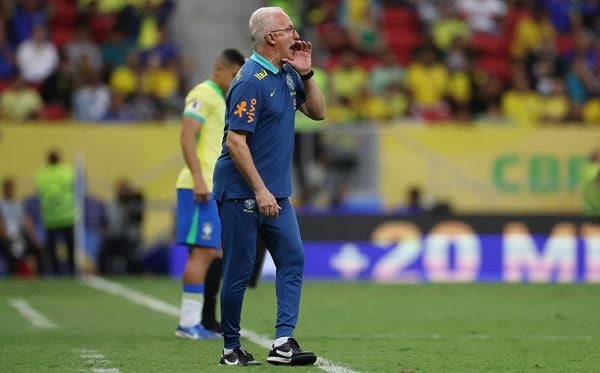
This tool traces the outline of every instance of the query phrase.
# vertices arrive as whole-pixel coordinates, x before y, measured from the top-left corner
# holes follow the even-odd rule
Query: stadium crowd
[[[170,37],[167,25],[174,6],[173,0],[156,1],[22,0],[5,0],[0,9],[0,110],[5,120],[20,121],[40,118],[48,120],[71,118],[82,121],[130,121],[159,120],[167,117],[170,113],[179,114],[187,86],[183,84],[189,71],[176,45]]]
[[[305,39],[313,40],[317,51],[315,58],[322,69],[316,75],[327,95],[329,121],[343,124],[413,120],[428,122],[455,120],[467,122],[490,121],[531,125],[553,123],[600,123],[600,2],[593,0],[287,0],[270,0],[270,5],[281,6],[290,14]],[[0,9],[0,111],[3,118],[15,121],[39,118],[48,120],[70,118],[83,121],[121,121],[160,120],[179,115],[185,92],[192,85],[190,64],[169,35],[169,20],[176,3],[172,0],[102,1],[80,0],[5,0]]]
[[[383,121],[407,118],[428,121],[458,120],[463,121],[491,120],[526,125],[574,122],[600,124],[600,38],[600,2],[593,0],[375,0],[368,1],[339,0],[314,1],[299,12],[304,20],[303,31],[315,33],[323,52],[322,67],[327,71],[329,79],[329,119],[338,122]]]

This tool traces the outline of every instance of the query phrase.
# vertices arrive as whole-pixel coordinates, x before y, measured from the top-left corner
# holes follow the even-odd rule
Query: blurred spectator
[[[117,19],[115,27],[116,28],[123,30],[126,38],[132,42],[137,46],[137,41],[140,29],[141,20],[141,16],[138,9],[129,2],[128,4],[121,8],[117,15]]]
[[[578,120],[581,116],[581,112],[586,102],[590,97],[590,96],[600,92],[600,81],[594,72],[589,67],[585,60],[585,56],[581,54],[577,54],[571,63],[567,72],[566,78],[567,84],[567,89],[574,106],[574,115]]]
[[[516,25],[515,34],[512,41],[511,50],[512,56],[516,58],[525,58],[530,54],[538,52],[541,48],[545,40],[554,40],[556,32],[550,20],[546,11],[543,7],[534,5],[529,3],[530,10],[529,16],[521,19]]]
[[[99,47],[91,40],[89,35],[88,26],[84,24],[81,24],[76,27],[73,40],[66,45],[65,50],[66,54],[71,65],[71,70],[74,72],[81,70],[81,66],[84,60],[87,62],[94,72],[100,73],[102,68],[102,59]]]
[[[107,3],[110,1],[98,1],[94,0],[89,2],[89,3],[85,9],[80,15],[79,19],[79,23],[86,26],[94,42],[100,44],[106,41],[111,30],[115,26],[116,20],[116,16],[112,13],[104,13],[100,11],[100,3]]]
[[[549,96],[543,98],[543,110],[541,119],[545,122],[556,123],[561,123],[567,120],[571,113],[571,104],[567,93],[565,84],[562,78],[556,77],[552,85],[552,90]]]
[[[9,37],[15,47],[31,37],[36,26],[42,24],[46,21],[46,16],[42,7],[42,2],[35,0],[22,0],[17,3],[12,16],[9,20]]]
[[[385,40],[378,26],[376,19],[372,18],[370,12],[361,13],[361,18],[355,19],[348,28],[350,37],[353,45],[358,52],[366,55],[377,54],[381,52],[385,49]],[[369,2],[361,1],[361,3],[367,3]]]
[[[470,105],[472,114],[473,112],[479,120],[496,120],[500,119],[502,114],[501,107],[501,99],[504,88],[500,79],[495,75],[478,72],[475,75],[474,83],[475,89]]]
[[[338,124],[342,125],[356,123],[359,119],[357,114],[352,107],[349,99],[344,97],[340,97],[330,96],[328,100],[327,107],[327,120],[334,124]]]
[[[497,34],[501,32],[501,27],[502,17],[506,14],[507,10],[505,2],[501,0],[457,0],[456,5],[459,12],[466,20],[469,24],[472,31],[493,34]]]
[[[596,96],[587,101],[583,107],[582,112],[582,118],[585,124],[589,125],[600,126],[600,94],[597,94]]]
[[[54,70],[58,64],[58,53],[56,48],[46,37],[46,28],[44,24],[38,23],[33,28],[31,37],[19,45],[16,52],[17,64],[25,81],[28,83],[38,84],[43,82]]]
[[[41,91],[44,102],[47,105],[57,106],[66,112],[70,112],[72,103],[72,94],[74,87],[74,77],[70,67],[70,63],[68,57],[65,55],[61,55],[60,59],[60,63],[57,70],[52,73],[48,78],[44,80]]]
[[[143,121],[154,120],[159,119],[160,113],[158,109],[158,105],[156,100],[151,96],[145,93],[144,87],[140,81],[133,95],[129,97],[129,101],[130,109],[133,115],[134,120],[139,121]]]
[[[363,87],[368,85],[368,71],[358,64],[358,56],[353,50],[346,50],[341,57],[339,66],[335,67],[331,73],[332,94],[344,98],[351,99],[357,95]]]
[[[149,56],[148,61],[148,65],[146,69],[142,74],[142,82],[145,92],[161,100],[165,100],[171,97],[176,91],[179,82],[174,62],[174,61],[162,66],[160,55],[154,54]]]
[[[127,63],[114,69],[110,76],[109,83],[111,89],[114,94],[127,97],[134,93],[140,81],[141,68],[139,59],[139,55],[137,51],[131,50],[127,56],[126,62]]]
[[[147,56],[153,56],[158,55],[160,59],[161,64],[165,65],[170,63],[178,57],[178,52],[177,48],[174,43],[170,40],[168,30],[166,26],[161,26],[159,29],[159,39],[157,44],[148,50],[144,54]]]
[[[407,88],[413,100],[411,110],[414,115],[425,120],[433,120],[448,119],[449,115],[449,111],[444,99],[448,84],[448,72],[445,66],[441,64],[437,61],[437,51],[431,46],[424,46],[418,53],[416,60],[408,66],[407,77]]]
[[[524,72],[516,72],[513,79],[513,88],[504,93],[502,99],[502,113],[507,119],[521,126],[537,124],[541,118],[543,113],[543,103],[541,97],[531,89],[529,80]]]
[[[454,40],[458,37],[465,40],[469,38],[470,34],[470,30],[469,26],[460,16],[457,9],[456,9],[451,1],[446,1],[441,4],[442,14],[442,18],[438,21],[434,23],[432,31],[436,47],[444,51],[450,48]]]
[[[581,30],[575,34],[574,47],[572,51],[568,52],[566,56],[565,55],[566,60],[571,62],[576,59],[580,59],[586,69],[593,71],[597,71],[600,61],[600,52],[597,45],[597,40],[595,40],[592,33],[587,30]]]
[[[122,122],[133,121],[134,115],[130,105],[126,102],[123,96],[119,94],[112,94],[110,106],[107,112],[102,119],[103,121],[118,122]]]
[[[19,74],[14,74],[11,85],[3,92],[0,95],[0,118],[13,121],[24,121],[37,118],[43,106],[43,103],[41,98],[37,91],[26,86],[23,80]]]
[[[63,267],[61,263],[61,256],[58,251],[59,240],[63,241],[66,246],[67,269],[66,273],[72,275],[75,269],[74,250],[75,198],[74,192],[75,184],[75,175],[73,170],[69,165],[62,163],[60,153],[56,150],[49,150],[47,157],[47,164],[36,173],[36,185],[41,205],[42,224],[46,232],[46,248],[50,255],[52,270],[55,275],[63,275]]]
[[[396,214],[404,216],[416,216],[424,214],[426,211],[422,201],[422,192],[420,187],[416,186],[411,186],[407,191],[406,200],[407,198],[406,204],[397,210]]]
[[[352,106],[358,115],[360,120],[366,123],[375,121],[376,122],[381,122],[391,120],[391,115],[388,109],[388,104],[382,95],[374,95],[368,90],[367,86],[363,86],[356,95]]]
[[[0,16],[0,79],[4,79],[12,77],[15,71],[15,58],[13,48],[10,43],[7,37],[5,32],[6,28],[4,20]]]
[[[101,46],[101,50],[102,60],[108,72],[110,72],[126,63],[126,59],[130,52],[135,51],[135,44],[125,38],[124,32],[121,29],[117,28],[111,31],[108,41]]]
[[[76,89],[73,95],[73,114],[76,119],[83,121],[99,121],[104,118],[110,106],[111,99],[111,95],[107,86],[101,81],[100,76],[96,73],[88,73],[82,86]]]
[[[543,39],[541,42],[540,49],[535,53],[530,54],[527,64],[528,68],[528,73],[531,77],[535,85],[535,89],[541,96],[549,96],[554,90],[555,77],[563,75],[563,68],[560,57],[555,47],[553,39]]]
[[[117,273],[121,274],[130,273],[137,273],[141,270],[138,255],[142,245],[142,227],[144,212],[144,199],[142,194],[131,186],[127,180],[119,180],[116,186],[115,200],[108,207],[108,235],[102,246],[99,258],[99,262],[98,266],[101,273]]]
[[[414,8],[415,7],[420,19],[425,23],[427,30],[431,30],[433,25],[434,25],[440,21],[443,3],[450,3],[451,6],[453,6],[452,2],[447,1],[433,0],[410,0],[410,2],[414,4]]]
[[[388,50],[382,53],[379,64],[375,65],[371,72],[369,79],[369,87],[372,93],[376,95],[379,95],[383,93],[389,85],[397,85],[402,86],[405,78],[405,70],[397,61],[394,53]]]
[[[141,8],[139,33],[138,35],[137,44],[140,50],[147,50],[152,48],[158,44],[160,40],[159,21],[157,16],[158,14],[158,7],[149,0],[145,0]]]
[[[399,84],[388,84],[383,94],[383,99],[386,103],[387,114],[390,119],[398,119],[406,116],[408,109],[409,104],[408,99],[402,88]]]
[[[84,201],[84,222],[85,230],[84,239],[86,259],[90,258],[92,260],[84,262],[84,270],[91,272],[96,266],[97,259],[103,243],[107,235],[108,221],[105,203],[101,200],[91,195],[86,195]]]
[[[558,33],[566,33],[572,31],[572,23],[577,0],[540,0],[543,7],[548,11],[550,19]]]
[[[583,167],[581,175],[581,191],[583,206],[583,214],[591,216],[600,216],[600,150],[594,150],[590,156],[587,163]]]
[[[468,48],[468,44],[467,39],[460,37],[455,37],[452,41],[450,46],[446,52],[446,58],[445,62],[446,66],[451,72],[462,71],[466,70],[469,65],[469,60],[472,54],[472,53]]]
[[[39,275],[43,274],[42,244],[36,237],[32,220],[16,197],[16,186],[15,181],[11,178],[5,178],[2,184],[2,198],[0,201],[0,252],[9,268],[9,272],[15,274],[18,270],[19,261],[27,266],[30,259],[34,259],[35,269]]]

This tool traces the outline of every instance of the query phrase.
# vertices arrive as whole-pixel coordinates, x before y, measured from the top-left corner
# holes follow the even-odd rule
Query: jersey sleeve
[[[209,100],[205,98],[203,94],[203,90],[200,89],[195,92],[190,92],[186,98],[185,103],[185,107],[183,112],[183,116],[189,116],[197,120],[203,125],[210,112],[210,104]]]
[[[227,111],[227,124],[229,130],[247,131],[254,134],[256,128],[256,124],[259,118],[260,107],[262,103],[261,91],[257,85],[251,82],[241,82],[234,86],[230,93],[231,94]]]

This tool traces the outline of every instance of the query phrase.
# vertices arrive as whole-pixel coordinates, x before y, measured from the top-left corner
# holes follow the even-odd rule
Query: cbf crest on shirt
[[[255,52],[243,66],[233,81],[226,99],[225,137],[228,131],[239,131],[247,133],[247,143],[252,155],[256,168],[268,189],[277,198],[285,198],[291,196],[291,160],[293,149],[295,112],[304,102],[305,94],[302,82],[297,72],[289,65],[285,64],[281,70]],[[227,198],[253,198],[254,194],[233,163],[229,150],[224,141],[222,152],[216,165],[215,174],[214,198],[220,200],[225,194]]]

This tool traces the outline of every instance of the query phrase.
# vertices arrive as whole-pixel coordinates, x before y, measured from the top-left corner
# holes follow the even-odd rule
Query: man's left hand
[[[311,56],[312,48],[312,44],[306,41],[298,40],[293,47],[293,59],[282,58],[282,60],[286,63],[290,64],[300,75],[305,75],[309,73],[311,69],[312,65],[312,60]]]

